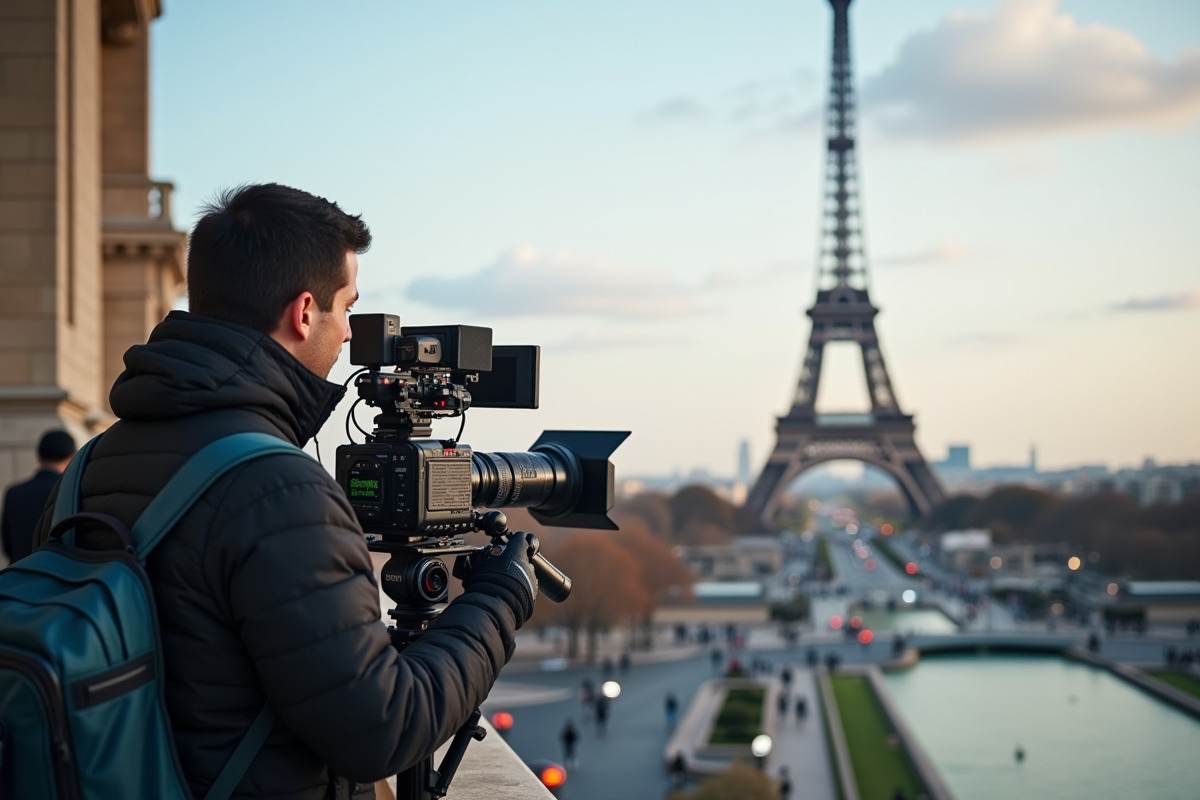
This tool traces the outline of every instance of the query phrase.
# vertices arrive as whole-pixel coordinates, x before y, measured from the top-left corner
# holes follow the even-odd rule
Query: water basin
[[[1099,798],[1138,798],[1142,800],[1178,800],[1200,796],[1200,722],[1101,669],[1051,656],[1013,655],[925,656],[913,670],[886,674],[887,686],[900,711],[957,800],[1009,800],[1013,798],[1053,798],[1057,800],[1095,800]],[[1023,761],[1014,757],[1018,747],[1024,751]]]

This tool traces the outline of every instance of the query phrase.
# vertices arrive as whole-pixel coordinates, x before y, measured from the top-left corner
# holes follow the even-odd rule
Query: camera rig
[[[366,441],[339,446],[336,455],[336,477],[360,522],[371,550],[391,554],[380,574],[383,591],[398,605],[391,611],[393,645],[400,649],[420,636],[448,599],[450,573],[442,558],[460,555],[455,574],[460,578],[472,555],[525,535],[509,531],[502,507],[527,507],[536,521],[562,527],[617,529],[608,514],[614,499],[614,469],[609,457],[630,433],[602,431],[545,431],[527,452],[480,453],[455,439],[432,439],[432,424],[436,419],[461,416],[471,407],[538,408],[539,347],[533,346],[492,347],[492,329],[465,325],[402,327],[398,316],[387,314],[351,314],[350,361],[363,369],[354,375],[358,399],[347,416],[347,437],[359,401],[378,410],[371,432],[359,428]],[[477,712],[459,731],[437,771],[428,763],[397,776],[398,799],[442,798],[470,738],[482,738]],[[530,556],[542,594],[559,603],[570,594],[571,580],[542,555],[535,537]],[[482,547],[466,544],[464,534],[483,531],[492,542]]]

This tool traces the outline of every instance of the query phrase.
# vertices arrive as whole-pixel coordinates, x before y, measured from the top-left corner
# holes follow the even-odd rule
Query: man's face
[[[309,369],[322,378],[327,378],[339,356],[343,345],[351,340],[351,331],[348,318],[351,308],[358,298],[357,280],[358,260],[354,251],[347,251],[344,269],[349,281],[335,294],[332,308],[328,311],[316,310],[312,330],[303,348],[304,352],[300,359]]]

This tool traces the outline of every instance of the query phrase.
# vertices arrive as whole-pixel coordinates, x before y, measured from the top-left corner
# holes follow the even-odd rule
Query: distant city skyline
[[[376,244],[361,260],[359,312],[398,312],[405,324],[462,323],[493,326],[497,342],[542,345],[541,410],[470,412],[463,439],[481,450],[525,450],[545,427],[632,430],[614,457],[618,476],[704,469],[730,474],[744,438],[756,473],[774,444],[774,418],[787,412],[808,330],[823,181],[822,117],[827,88],[831,15],[826,0],[564,4],[533,0],[458,5],[367,3],[338,7],[306,0],[166,2],[152,30],[152,173],[175,184],[175,223],[190,229],[200,206],[223,187],[275,180],[328,196],[372,225]],[[968,441],[979,464],[1023,464],[1035,443],[1043,470],[1081,464],[1184,463],[1200,459],[1195,344],[1200,338],[1200,232],[1192,219],[1200,198],[1200,3],[1178,0],[1145,5],[1108,0],[854,0],[850,13],[855,82],[862,108],[858,146],[872,299],[883,309],[876,324],[901,406],[916,416],[918,441],[928,460],[942,460],[950,445]],[[824,411],[861,410],[866,400],[857,352],[830,347],[817,406]],[[346,401],[319,437],[327,465],[344,436]],[[341,382],[352,370],[344,357],[331,377]],[[457,420],[434,433],[454,435]]]
[[[982,472],[993,470],[1027,470],[1033,473],[1056,473],[1075,470],[1092,471],[1102,468],[1112,473],[1149,467],[1191,466],[1200,465],[1200,458],[1166,461],[1147,456],[1135,462],[1118,464],[1099,461],[1092,461],[1061,465],[1052,469],[1042,469],[1037,460],[1036,445],[1031,445],[1023,461],[980,463],[972,456],[967,469]],[[673,479],[706,478],[723,481],[739,481],[743,479],[742,463],[757,464],[756,457],[747,440],[739,443],[728,465],[723,467],[718,464],[706,465],[679,466],[663,472],[631,473],[622,477],[634,479]],[[895,481],[882,470],[857,461],[839,460],[824,463],[811,471],[832,470],[833,474],[852,480],[867,468],[889,481]],[[953,450],[964,447],[973,452],[969,443],[951,443],[942,453],[934,452],[925,454],[932,465],[940,470],[962,467],[953,463]],[[753,469],[747,474],[751,483],[757,478],[757,472]]]

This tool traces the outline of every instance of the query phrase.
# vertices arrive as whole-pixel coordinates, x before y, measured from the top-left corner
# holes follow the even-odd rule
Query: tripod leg
[[[396,775],[396,800],[434,800],[435,796],[428,791],[430,773],[433,766],[433,757],[428,757],[409,769]]]

